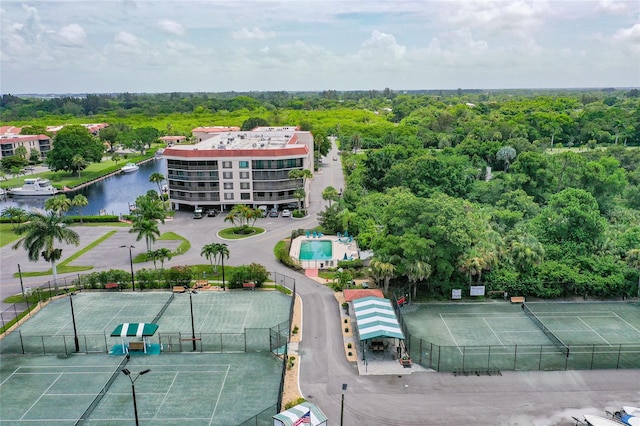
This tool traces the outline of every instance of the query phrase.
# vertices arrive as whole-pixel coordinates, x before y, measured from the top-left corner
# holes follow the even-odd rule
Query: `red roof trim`
[[[301,147],[277,149],[242,149],[228,150],[210,149],[196,150],[168,148],[164,150],[163,155],[165,157],[202,158],[208,157],[212,158],[221,157],[281,157],[307,155],[308,151],[306,146],[299,146]]]

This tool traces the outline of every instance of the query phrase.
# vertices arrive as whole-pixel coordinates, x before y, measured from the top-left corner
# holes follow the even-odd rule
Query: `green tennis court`
[[[73,425],[80,419],[88,408],[95,404],[85,424],[132,424],[134,417],[131,382],[120,370],[125,366],[134,376],[144,369],[152,369],[149,373],[139,377],[135,384],[139,419],[142,423],[159,425],[182,424],[200,425],[204,424],[221,425],[237,424],[277,403],[282,361],[271,354],[173,354],[145,357],[132,357],[127,364],[121,365],[122,357],[102,355],[60,357],[52,356],[33,356],[3,357],[0,369],[0,416],[3,424],[48,424]],[[113,382],[102,396],[101,391],[113,376]]]
[[[640,308],[639,304],[614,302],[590,303],[527,303],[527,307],[533,312],[533,319],[526,315],[520,304],[492,303],[455,304],[415,304],[402,309],[403,318],[411,336],[411,354],[424,365],[441,370],[451,370],[475,368],[485,370],[500,369],[545,370],[597,368],[637,368],[640,364]]]

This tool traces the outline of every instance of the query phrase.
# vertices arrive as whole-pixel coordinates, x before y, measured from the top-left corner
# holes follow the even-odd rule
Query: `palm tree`
[[[27,212],[23,208],[15,207],[6,207],[2,212],[2,217],[9,218],[12,224],[13,229],[15,229],[15,224],[23,221],[27,216]]]
[[[88,205],[88,200],[84,195],[80,194],[77,194],[71,201],[72,206],[77,207],[81,219],[81,223],[83,223],[82,214],[82,208]]]
[[[159,221],[164,224],[165,219],[165,215],[164,204],[162,200],[158,198],[153,198],[146,196],[140,196],[136,198],[136,209],[133,214],[145,220]]]
[[[376,281],[380,280],[384,280],[384,293],[387,295],[390,281],[395,275],[396,266],[389,262],[385,262],[380,260],[374,259],[369,266],[371,266],[374,278]]]
[[[230,253],[227,244],[223,243],[218,243],[216,244],[217,248],[217,256],[219,256],[221,263],[222,273],[223,287],[223,291],[226,290],[225,281],[224,258],[226,257],[228,260]]]
[[[146,257],[147,261],[150,260],[152,260],[154,265],[154,269],[157,269],[157,262],[159,259],[159,250],[150,250],[146,253]]]
[[[632,267],[638,269],[639,274],[638,281],[638,297],[640,300],[640,249],[633,249],[627,252],[627,263]]]
[[[323,190],[322,195],[323,200],[328,201],[329,201],[329,207],[332,207],[331,206],[332,201],[334,201],[338,200],[339,196],[338,191],[332,186],[328,186]]]
[[[303,188],[299,188],[294,191],[294,196],[298,201],[298,211],[302,213],[302,200],[306,197],[306,193],[304,189]]]
[[[511,242],[510,247],[510,252],[512,261],[517,270],[521,273],[526,272],[534,266],[539,264],[543,261],[545,252],[543,245],[533,236],[526,234],[525,235],[521,235]]]
[[[362,137],[357,133],[351,137],[351,148],[355,154],[362,146]]]
[[[151,174],[149,178],[149,182],[154,183],[156,183],[158,187],[158,193],[161,197],[162,195],[162,189],[161,185],[166,179],[164,175],[158,172],[155,172]]]
[[[217,273],[217,263],[216,261],[218,253],[217,248],[215,243],[213,243],[204,245],[201,251],[200,255],[205,257],[211,264],[213,273]],[[216,266],[214,266],[214,262],[216,262]]]
[[[171,260],[173,255],[173,254],[170,249],[164,247],[157,250],[155,251],[158,252],[158,257],[161,263],[161,268],[164,269],[164,264],[165,260]]]
[[[47,261],[51,263],[54,283],[56,291],[58,291],[57,278],[57,270],[56,261],[60,259],[62,254],[62,250],[55,247],[56,242],[79,245],[80,239],[78,234],[68,227],[69,222],[67,218],[51,211],[47,214],[37,213],[30,213],[28,216],[28,221],[18,226],[15,231],[19,235],[27,234],[13,245],[14,250],[23,245],[28,252],[28,256],[31,261],[37,261],[41,255]]]
[[[71,160],[70,168],[78,172],[78,176],[80,179],[80,172],[85,169],[88,165],[89,163],[80,155],[74,155]]]
[[[46,200],[44,206],[45,210],[52,211],[61,216],[65,212],[69,210],[72,205],[72,201],[65,195],[57,195],[59,196],[52,197]]]
[[[516,157],[517,154],[515,149],[510,146],[505,146],[500,149],[496,154],[496,159],[504,163],[504,171],[507,172],[511,163]]]
[[[345,208],[339,212],[337,216],[340,220],[342,225],[343,231],[348,231],[349,229],[349,225],[354,223],[352,222],[357,218],[357,214],[354,212],[352,212]]]
[[[413,297],[415,300],[417,293],[417,283],[428,279],[432,272],[432,269],[429,263],[425,262],[426,261],[417,260],[406,265],[406,274],[409,281],[413,283]]]
[[[152,220],[147,220],[140,217],[135,219],[129,232],[133,233],[137,232],[138,234],[135,241],[140,241],[144,237],[145,239],[147,251],[150,251],[152,243],[156,241],[156,237],[160,237],[160,233],[157,222]]]

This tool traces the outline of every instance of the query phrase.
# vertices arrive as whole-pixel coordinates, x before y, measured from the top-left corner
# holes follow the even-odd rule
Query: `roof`
[[[273,419],[279,420],[286,426],[291,426],[309,411],[311,412],[311,425],[317,425],[326,424],[328,419],[324,413],[319,408],[315,403],[305,402],[273,416]]]
[[[390,301],[387,299],[370,296],[353,301],[355,311],[356,321],[360,337],[360,340],[366,340],[374,338],[383,337],[399,338],[404,340],[404,335],[399,325],[394,311]]]
[[[308,155],[308,148],[305,146],[297,146],[289,148],[269,149],[198,149],[191,146],[191,150],[184,147],[178,147],[166,148],[163,153],[164,157],[178,157],[197,158],[201,157],[206,158],[229,157],[272,157],[301,156]]]
[[[202,126],[204,127],[199,127],[192,129],[192,134],[193,132],[212,133],[216,133],[232,131],[240,131],[240,127],[230,126],[231,127],[219,126]]]
[[[354,300],[364,298],[370,296],[381,298],[385,297],[381,289],[344,289],[343,294],[345,298],[345,301],[350,302]]]
[[[111,334],[111,337],[145,337],[154,335],[158,328],[158,324],[144,323],[124,323],[119,325],[115,328]]]
[[[0,144],[11,144],[20,142],[39,141],[50,140],[51,138],[46,135],[0,135]]]

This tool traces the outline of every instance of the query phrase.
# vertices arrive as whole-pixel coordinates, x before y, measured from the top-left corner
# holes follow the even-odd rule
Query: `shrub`
[[[295,325],[293,329],[292,334],[294,334],[294,335],[298,333],[299,331],[299,329],[297,325]]]
[[[285,410],[287,410],[304,402],[306,402],[306,399],[302,397],[300,397],[296,399],[285,404]]]
[[[348,352],[348,356],[352,356],[352,352]]]
[[[344,320],[345,325],[346,324],[348,323],[348,319],[346,317]]]
[[[348,349],[351,349],[352,347],[352,343],[348,343],[347,345]]]
[[[347,334],[349,332],[349,328],[347,327],[346,326],[344,330]]]

